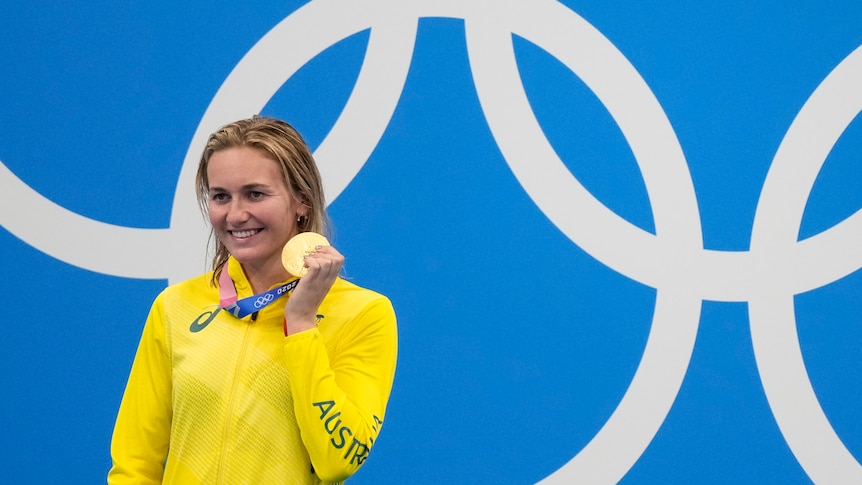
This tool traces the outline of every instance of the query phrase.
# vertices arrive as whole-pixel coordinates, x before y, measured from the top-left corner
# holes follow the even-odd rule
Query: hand
[[[333,246],[321,246],[305,257],[304,261],[308,270],[289,297],[284,312],[286,333],[290,335],[315,327],[317,322],[317,313],[319,306],[337,278],[344,263],[344,257]]]

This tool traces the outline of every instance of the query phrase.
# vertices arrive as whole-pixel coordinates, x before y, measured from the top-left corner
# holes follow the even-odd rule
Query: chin
[[[251,250],[244,248],[236,248],[232,249],[228,247],[228,250],[233,257],[241,263],[245,264],[253,262],[262,259],[261,254],[257,251]]]

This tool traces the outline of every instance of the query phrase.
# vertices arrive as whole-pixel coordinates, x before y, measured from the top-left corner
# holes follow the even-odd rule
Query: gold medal
[[[282,253],[282,263],[285,269],[291,274],[298,277],[304,276],[308,269],[305,265],[304,258],[308,255],[314,252],[321,246],[330,246],[328,240],[323,236],[314,232],[304,232],[298,234],[290,239],[283,248]]]

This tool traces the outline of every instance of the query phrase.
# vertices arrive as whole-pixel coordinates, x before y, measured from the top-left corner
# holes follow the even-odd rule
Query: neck
[[[256,267],[249,265],[243,265],[243,269],[252,288],[253,293],[257,294],[265,291],[277,284],[287,280],[290,276],[285,269],[279,264],[277,265],[267,265],[263,267]]]

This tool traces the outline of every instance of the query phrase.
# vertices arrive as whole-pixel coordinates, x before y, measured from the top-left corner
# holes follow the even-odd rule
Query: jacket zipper
[[[232,439],[233,421],[233,409],[235,405],[237,391],[248,345],[249,337],[251,333],[253,325],[247,322],[244,322],[246,326],[241,347],[233,377],[233,381],[230,388],[228,404],[225,421],[222,446],[219,458],[219,465],[215,483],[219,484],[223,483],[227,453],[229,452],[228,445]]]

